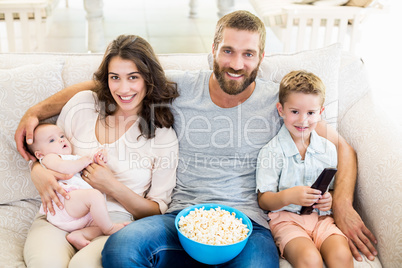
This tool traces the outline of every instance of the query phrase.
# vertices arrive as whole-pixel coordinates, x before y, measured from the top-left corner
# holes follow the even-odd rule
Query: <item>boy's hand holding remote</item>
[[[321,191],[316,189],[314,189],[308,186],[294,186],[296,187],[289,188],[283,191],[284,193],[285,201],[283,206],[281,207],[286,206],[292,204],[304,206],[311,206],[316,203],[318,202],[318,201],[321,197]]]
[[[313,206],[313,208],[317,209],[321,211],[329,211],[332,207],[332,196],[330,192],[325,192],[319,200]]]

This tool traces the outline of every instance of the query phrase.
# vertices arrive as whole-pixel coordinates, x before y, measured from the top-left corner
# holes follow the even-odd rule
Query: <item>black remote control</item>
[[[311,187],[311,188],[320,190],[323,195],[326,191],[327,191],[328,187],[338,169],[334,168],[325,168]],[[312,206],[305,207],[307,206],[303,206],[301,209],[300,214],[311,214],[313,210]]]

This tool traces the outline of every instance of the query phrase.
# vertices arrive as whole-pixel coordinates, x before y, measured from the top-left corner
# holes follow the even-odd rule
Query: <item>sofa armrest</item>
[[[378,240],[377,248],[381,262],[384,267],[398,267],[402,261],[402,190],[402,185],[401,181],[402,173],[402,129],[394,122],[390,118],[382,108],[374,103],[371,91],[358,101],[347,111],[339,124],[339,132],[356,151],[358,160],[358,174],[355,192],[355,208],[361,216],[367,227],[371,230]]]

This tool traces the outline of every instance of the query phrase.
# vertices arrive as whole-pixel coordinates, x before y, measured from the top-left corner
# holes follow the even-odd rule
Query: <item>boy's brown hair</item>
[[[301,70],[293,71],[284,76],[280,84],[279,93],[279,103],[283,106],[287,99],[290,93],[296,93],[313,94],[321,97],[321,105],[323,105],[325,101],[325,86],[322,81],[319,77],[312,73]]]

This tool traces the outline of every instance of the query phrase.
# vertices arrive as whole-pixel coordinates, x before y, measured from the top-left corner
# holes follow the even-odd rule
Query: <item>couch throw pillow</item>
[[[14,139],[14,134],[21,118],[28,108],[52,95],[64,87],[63,81],[61,76],[63,64],[60,60],[55,62],[46,62],[39,64],[26,65],[11,69],[0,69],[0,107],[1,107],[0,120],[0,204],[8,203],[19,200],[40,197],[30,178],[30,171],[27,163],[18,153]]]

